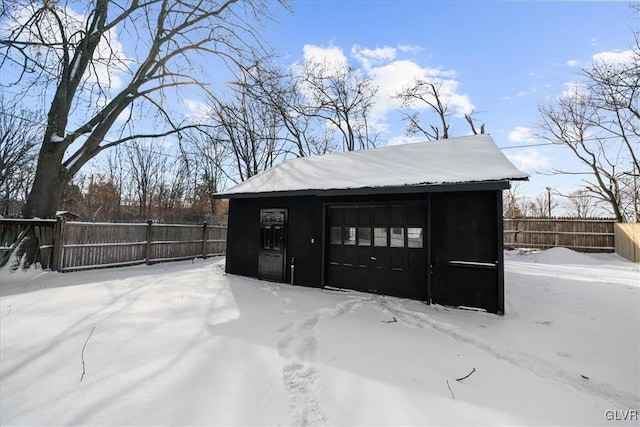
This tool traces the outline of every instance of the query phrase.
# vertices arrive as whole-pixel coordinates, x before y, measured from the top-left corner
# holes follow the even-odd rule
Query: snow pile
[[[590,265],[599,262],[598,257],[602,254],[590,254],[577,252],[567,248],[560,247],[556,247],[544,251],[524,252],[517,252],[518,255],[527,257],[529,261],[537,263],[561,265],[563,264],[576,265],[583,264]],[[616,255],[606,254],[606,258],[610,261],[616,261]],[[508,256],[511,253],[507,252]]]
[[[269,283],[223,274],[223,260],[203,260],[63,274],[49,272],[25,277],[0,270],[0,419],[3,425],[401,425],[601,425],[607,423],[607,410],[621,419],[625,410],[637,410],[640,404],[639,265],[608,256],[578,265],[563,264],[561,257],[546,265],[536,261],[552,252],[526,255],[506,253],[506,311],[505,317],[426,305],[420,302],[353,292],[339,292]],[[615,425],[637,425],[630,415]]]

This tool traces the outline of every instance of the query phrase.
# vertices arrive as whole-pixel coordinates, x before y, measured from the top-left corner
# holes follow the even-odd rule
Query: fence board
[[[617,223],[614,228],[616,253],[633,262],[640,262],[640,223],[627,223],[623,224]]]
[[[111,267],[222,255],[226,252],[227,226],[136,223],[103,223],[45,220],[0,219],[0,255],[5,263],[17,243],[19,236],[33,226],[39,241],[42,267],[66,271]],[[506,218],[504,222],[504,248],[527,248],[544,249],[559,246],[586,252],[612,252],[619,246],[623,252],[625,247],[631,245],[637,261],[640,254],[638,247],[638,224],[617,224],[616,229],[633,229],[636,234],[631,243],[621,243],[618,230],[614,235],[614,221],[608,219],[526,218]],[[58,253],[59,261],[54,260],[54,253]]]
[[[125,224],[66,222],[62,250],[62,258],[61,271],[66,271],[148,263],[153,263],[219,255],[224,254],[226,249],[226,227],[222,226],[167,224]]]
[[[62,260],[59,270],[66,271],[106,267],[107,266],[140,264],[146,262],[146,255],[145,251],[147,224],[75,222],[66,222],[64,226],[63,239],[61,253]]]
[[[563,247],[584,252],[611,252],[615,251],[614,230],[615,221],[611,219],[584,219],[562,218],[504,218],[504,244],[506,248],[526,248],[547,249],[553,247]]]
[[[53,255],[55,227],[56,220],[38,219],[32,219],[28,220],[22,219],[6,219],[2,218],[0,221],[0,267],[5,265],[9,260],[11,255],[24,236],[33,228],[35,235],[37,239],[40,252],[39,257],[39,261],[43,268],[51,268]]]

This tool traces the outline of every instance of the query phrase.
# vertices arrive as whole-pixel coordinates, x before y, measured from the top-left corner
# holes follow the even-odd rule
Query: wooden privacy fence
[[[57,220],[39,220],[35,226],[32,220],[10,220],[0,219],[2,241],[3,265],[7,261],[16,244],[30,227],[40,226],[40,235],[46,235],[46,242],[39,240],[41,251],[41,263],[44,268],[60,271],[68,271],[161,262],[221,255],[226,251],[227,226],[213,226],[206,223],[199,225],[191,225],[140,223],[114,223],[68,222],[61,218]],[[46,228],[47,232],[43,233],[42,228]]]
[[[226,249],[227,226],[197,225],[188,225],[141,223],[115,223],[67,222],[62,218],[55,220],[0,219],[0,266],[5,265],[20,239],[33,229],[39,243],[41,267],[59,271],[68,271],[130,265],[223,255]],[[615,224],[615,220],[603,219],[533,218],[505,218],[504,223],[504,248],[524,248],[545,249],[558,246],[584,252],[611,252],[615,251],[633,261],[638,261],[640,257],[640,224]]]
[[[640,223],[616,223],[614,227],[615,239],[615,252],[633,262],[640,262]]]
[[[0,266],[5,265],[19,242],[33,229],[39,245],[41,264],[43,268],[52,268],[51,262],[52,258],[54,245],[56,220],[52,219],[34,219],[30,220],[16,219],[0,219]]]
[[[614,229],[615,220],[609,219],[544,218],[504,218],[504,248],[524,248],[547,249],[553,247],[563,247],[582,252],[615,252]]]

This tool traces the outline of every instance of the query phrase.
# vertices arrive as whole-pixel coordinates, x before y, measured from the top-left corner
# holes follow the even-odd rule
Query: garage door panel
[[[375,258],[373,264],[374,268],[379,269],[385,269],[385,270],[390,268],[389,257],[389,249],[385,247],[373,247],[373,257]]]
[[[363,267],[368,267],[372,266],[372,261],[373,261],[372,257],[374,257],[373,248],[371,247],[367,247],[359,246],[358,251],[358,266]]]
[[[363,225],[372,225],[374,221],[374,208],[372,207],[361,207],[363,208],[358,208],[358,224]]]
[[[329,263],[336,264],[342,264],[343,257],[342,254],[343,250],[341,245],[330,245],[330,247],[328,251],[328,259]]]
[[[328,207],[328,233],[332,234],[331,227],[340,227],[343,235],[339,250],[330,244],[328,257],[329,261],[327,284],[353,289],[409,298],[426,299],[427,273],[427,252],[424,233],[426,229],[426,202],[414,204],[405,204],[391,203],[384,205],[345,207]]]
[[[391,269],[396,270],[406,270],[406,253],[404,248],[389,248],[390,255]]]
[[[404,205],[390,206],[391,222],[392,225],[397,225],[402,226],[406,224],[407,220],[407,213],[406,215],[407,207]]]
[[[344,246],[343,249],[343,264],[345,265],[352,266],[357,265],[356,251],[356,247],[354,246]]]
[[[344,217],[345,225],[354,225],[354,226],[358,224],[358,212],[357,208],[351,207],[347,207],[349,208],[344,208]]]
[[[379,226],[377,225],[386,226],[389,224],[389,214],[388,207],[384,206],[376,206],[378,207],[374,207],[374,225]]]

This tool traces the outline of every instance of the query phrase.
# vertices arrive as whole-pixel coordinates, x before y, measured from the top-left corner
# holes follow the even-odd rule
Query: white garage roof
[[[267,170],[226,191],[217,194],[216,197],[258,193],[278,193],[309,190],[344,190],[415,186],[513,180],[527,180],[528,175],[518,170],[497,147],[489,135],[474,135],[465,137],[400,145],[350,152],[334,153],[320,156],[291,159]]]

